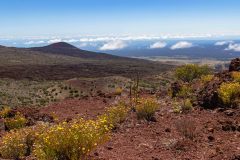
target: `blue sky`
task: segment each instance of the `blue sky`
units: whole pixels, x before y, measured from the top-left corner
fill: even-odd
[[[175,34],[240,34],[240,0],[0,0],[0,36],[11,36],[15,37],[30,36],[48,36],[52,35],[59,36],[96,35],[152,35]]]

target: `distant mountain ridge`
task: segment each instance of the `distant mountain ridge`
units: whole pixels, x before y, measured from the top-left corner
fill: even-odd
[[[34,51],[39,51],[45,53],[57,54],[62,55],[77,57],[91,59],[117,59],[121,57],[117,56],[116,56],[108,54],[103,53],[99,53],[83,50],[80,49],[72,45],[65,42],[57,42],[59,43],[54,43],[47,46],[40,47],[36,47],[30,48],[28,49]]]
[[[97,77],[114,76],[112,75],[131,77],[137,74],[146,76],[147,75],[154,74],[154,75],[170,69],[175,66],[171,64],[161,63],[145,60],[131,58],[121,57],[103,53],[98,53],[79,49],[76,47],[66,43],[61,42],[59,43],[55,43],[44,47],[26,48],[0,47],[0,78],[23,79],[46,80],[64,80],[79,77]]]

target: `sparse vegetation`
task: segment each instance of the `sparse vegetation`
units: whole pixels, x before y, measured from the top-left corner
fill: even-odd
[[[189,98],[193,96],[193,90],[191,86],[192,85],[186,84],[185,85],[181,85],[183,86],[181,87],[179,92],[177,93],[177,97],[184,98]]]
[[[9,116],[11,109],[10,107],[6,106],[4,106],[0,112],[0,116],[1,118],[5,118],[9,117]]]
[[[235,72],[237,71],[233,72],[232,71],[231,75],[234,81],[239,82],[240,84],[240,72]]]
[[[201,66],[194,64],[186,64],[188,65],[184,65],[180,67],[179,67],[175,70],[175,74],[176,78],[185,82],[190,82],[195,79],[198,78],[200,78],[202,76],[207,75],[211,73],[211,70],[207,65]]]
[[[120,103],[115,106],[108,109],[106,113],[101,116],[99,116],[97,120],[85,120],[81,118],[75,119],[68,123],[64,122],[50,126],[44,125],[39,125],[31,127],[14,130],[9,132],[4,135],[0,144],[0,153],[3,158],[11,158],[16,159],[23,158],[31,154],[33,156],[40,160],[58,159],[59,160],[64,159],[77,160],[85,158],[89,153],[99,145],[105,142],[109,137],[108,133],[115,127],[120,123],[124,121],[129,111],[129,107],[124,103]],[[18,115],[11,119],[7,119],[12,121],[11,122],[10,128],[21,128],[25,121],[22,116]]]
[[[123,91],[123,89],[119,87],[115,89],[115,95],[121,95]]]
[[[193,140],[196,136],[197,132],[196,134],[196,125],[194,121],[190,119],[182,119],[177,122],[176,123],[176,127],[178,131],[183,137]]]
[[[203,75],[200,80],[201,80],[202,83],[205,84],[211,81],[214,77],[215,76],[210,74],[208,75]]]
[[[117,105],[109,108],[106,113],[99,117],[101,119],[105,119],[108,124],[107,125],[111,127],[117,127],[118,124],[123,122],[125,120],[130,109],[127,105],[123,103],[120,103]]]
[[[228,82],[230,83],[225,83],[221,84],[221,85],[218,91],[220,97],[222,101],[225,105],[230,105],[234,104],[237,99],[239,98],[240,94],[240,84],[237,82]]]
[[[39,124],[39,125],[31,127],[19,129],[20,130],[13,130],[9,132],[4,135],[0,142],[0,155],[3,157],[1,158],[12,159],[19,159],[24,157],[30,155],[33,149],[33,145],[38,136],[45,131],[48,126],[47,125]]]
[[[137,117],[140,119],[145,119],[149,121],[152,120],[153,117],[155,113],[159,106],[156,100],[151,98],[148,98],[146,99],[143,98],[139,100],[135,108],[136,108]]]
[[[6,128],[9,130],[22,128],[26,126],[27,120],[25,117],[18,113],[18,114],[13,117],[9,118],[5,118],[4,121]]]
[[[183,101],[182,110],[183,112],[187,112],[193,109],[193,107],[192,103],[190,99],[186,99]]]
[[[108,126],[104,125],[105,121],[104,120],[100,121],[96,121],[79,119],[80,120],[74,120],[73,122],[69,123],[64,122],[54,126],[50,127],[47,131],[40,135],[35,143],[33,152],[37,159],[41,160],[58,159],[58,160],[62,159],[66,159],[75,160],[84,159],[87,154],[89,153],[100,144],[106,141],[108,137],[107,133],[109,132]]]

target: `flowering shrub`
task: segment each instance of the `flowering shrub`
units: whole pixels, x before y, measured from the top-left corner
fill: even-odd
[[[149,121],[152,119],[155,113],[158,108],[158,104],[155,99],[149,98],[145,99],[140,99],[137,105],[136,104],[136,109],[137,117],[140,119],[145,119]]]
[[[190,99],[185,99],[187,100],[184,100],[182,107],[182,111],[185,112],[192,110],[193,106]]]
[[[178,114],[181,113],[182,113],[182,107],[180,103],[175,100],[174,101],[172,105],[173,105],[172,109],[173,107],[173,112]]]
[[[211,71],[209,67],[207,65],[201,66],[194,64],[188,64],[177,68],[175,72],[175,74],[176,78],[185,82],[190,82],[194,79],[199,78],[204,75],[208,75]]]
[[[39,134],[44,131],[47,127],[46,125],[37,125],[37,126],[26,128],[21,129],[17,130],[13,130],[9,132],[4,135],[0,142],[0,155],[3,157],[1,158],[12,159],[17,159],[30,155],[31,152],[33,147],[33,144]]]
[[[123,89],[119,87],[115,89],[115,95],[121,95],[123,91]]]
[[[235,81],[240,83],[240,72],[234,71],[236,72],[232,72],[231,75],[234,80]]]
[[[237,97],[238,99],[240,95],[240,84],[237,82],[232,82],[230,83],[222,83],[218,91],[220,97],[222,101],[225,105],[229,105],[233,104],[236,99],[237,101]]]
[[[105,119],[108,124],[105,124],[112,128],[113,127],[117,127],[118,124],[123,122],[125,120],[130,109],[127,105],[123,103],[120,103],[117,105],[109,108],[106,113],[99,117],[99,119]]]
[[[0,145],[0,154],[2,158],[15,159],[19,159],[29,155],[35,156],[34,157],[39,160],[76,160],[83,159],[94,149],[100,144],[101,144],[108,140],[111,129],[119,123],[123,122],[125,119],[129,110],[129,108],[125,104],[121,103],[117,105],[108,109],[106,113],[98,118],[97,120],[85,120],[81,118],[73,120],[68,123],[64,122],[57,124],[51,126],[43,124],[11,131],[7,133],[1,138]],[[19,114],[20,120],[21,118]]]
[[[182,85],[182,87],[181,87],[179,92],[177,93],[177,97],[184,98],[191,97],[193,92],[193,90],[191,86],[189,85]]]
[[[210,74],[208,75],[203,75],[200,80],[201,80],[202,83],[205,84],[211,81],[214,77],[215,76]]]
[[[7,106],[3,107],[3,108],[0,112],[0,117],[3,118],[7,118],[8,117],[11,110],[11,108]]]
[[[56,159],[61,160],[77,160],[82,159],[91,151],[98,145],[106,141],[108,137],[107,133],[108,133],[109,129],[107,125],[103,125],[106,121],[96,121],[79,119],[69,123],[64,122],[60,124],[53,126],[47,131],[40,135],[34,146],[34,154],[38,160],[52,160]]]
[[[27,120],[25,117],[20,114],[16,114],[18,115],[14,115],[16,116],[12,118],[5,118],[4,121],[6,128],[9,130],[22,128],[26,126]]]
[[[176,113],[185,113],[191,110],[192,110],[193,106],[191,101],[190,99],[186,99],[181,102],[179,102],[175,100],[173,103],[173,112]]]

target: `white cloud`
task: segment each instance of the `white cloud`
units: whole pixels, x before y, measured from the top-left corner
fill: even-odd
[[[240,52],[240,44],[231,44],[233,43],[229,44],[228,48],[224,49],[227,50],[231,50],[236,52]]]
[[[172,50],[178,49],[189,48],[193,47],[193,44],[189,42],[185,41],[181,41],[172,46],[171,47]]]
[[[81,43],[77,46],[81,47],[85,47],[88,46],[88,43]]]
[[[66,40],[62,40],[67,43],[72,43],[79,42],[79,40],[77,39],[70,39]]]
[[[215,45],[216,46],[221,46],[226,45],[234,42],[232,41],[218,41],[220,42],[216,42]]]
[[[127,45],[124,41],[120,40],[114,40],[116,41],[111,41],[105,44],[101,47],[98,49],[103,50],[116,50],[125,48]]]
[[[151,45],[150,44],[150,49],[153,49],[162,48],[166,47],[167,43],[165,42],[157,42],[155,43]]]
[[[42,44],[46,42],[44,41],[30,41],[23,43],[26,45],[38,44]]]
[[[47,42],[48,43],[50,44],[55,43],[62,42],[62,39],[52,39]]]

